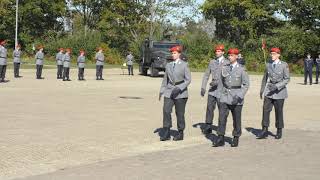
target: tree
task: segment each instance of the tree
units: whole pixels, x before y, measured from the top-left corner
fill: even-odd
[[[217,27],[216,36],[217,38],[229,40],[237,44],[241,47],[243,46],[247,39],[254,39],[259,37],[263,34],[267,34],[270,33],[272,28],[279,26],[279,24],[274,16],[275,11],[272,5],[272,0],[241,0],[237,1],[231,0],[220,1],[216,0],[206,0],[202,7],[203,12],[206,19],[216,19],[216,29]]]

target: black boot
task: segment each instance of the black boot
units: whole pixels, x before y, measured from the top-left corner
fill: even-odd
[[[162,128],[164,129],[164,133],[163,134],[160,138],[160,141],[165,141],[170,140],[170,128]]]
[[[277,131],[277,135],[276,133],[275,139],[281,139],[282,137],[282,128],[278,128]]]
[[[182,130],[179,130],[179,134],[172,139],[175,141],[179,141],[183,140],[184,136],[184,134]]]
[[[257,139],[265,139],[268,135],[268,127],[263,127],[262,132],[257,135]]]
[[[217,139],[214,141],[213,146],[214,147],[224,146],[225,145],[224,136],[225,135],[219,135]]]
[[[212,125],[207,123],[206,122],[206,126],[202,129],[202,133],[206,135],[208,135],[212,133]]]
[[[232,139],[231,147],[238,147],[239,141],[239,137],[238,136],[234,136],[233,141]]]

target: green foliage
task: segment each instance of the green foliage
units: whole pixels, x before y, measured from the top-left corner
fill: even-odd
[[[40,44],[45,44],[45,51],[50,55],[54,57],[60,47],[67,48],[72,48],[72,52],[73,56],[77,57],[79,54],[79,50],[83,48],[86,52],[86,58],[92,60],[95,54],[96,49],[99,45],[101,41],[101,37],[100,33],[92,31],[93,32],[87,32],[87,34],[85,37],[83,32],[79,32],[75,34],[67,36],[54,38],[56,37],[51,37],[47,42],[43,42]]]

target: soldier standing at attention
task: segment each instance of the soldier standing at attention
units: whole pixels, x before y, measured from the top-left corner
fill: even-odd
[[[305,76],[304,83],[306,86],[307,82],[307,78],[309,75],[309,82],[311,86],[312,84],[312,76],[313,62],[314,64],[312,57],[311,59],[311,55],[309,54],[308,54],[306,59],[304,59],[304,78]]]
[[[243,66],[237,63],[238,53],[239,55],[239,50],[235,48],[231,48],[228,52],[229,56],[230,64],[223,66],[221,72],[221,79],[223,86],[221,92],[219,114],[219,120],[217,133],[219,137],[214,141],[213,146],[216,147],[225,145],[224,137],[226,129],[226,125],[228,116],[231,110],[233,121],[233,130],[232,134],[234,137],[231,144],[231,147],[237,147],[239,142],[239,138],[242,132],[241,129],[241,115],[244,102],[244,98],[249,88],[249,78]]]
[[[7,65],[7,49],[5,48],[6,42],[6,40],[0,40],[0,83],[5,83],[9,81],[7,80],[5,80],[6,71]]]
[[[85,60],[85,52],[82,48],[80,51],[80,54],[77,59],[78,69],[79,67],[78,74],[78,80],[80,81],[85,80],[84,77]]]
[[[182,50],[180,46],[175,46],[170,49],[172,55],[173,61],[167,64],[165,73],[160,90],[159,97],[159,101],[163,95],[164,96],[163,113],[163,124],[164,134],[160,137],[160,141],[170,140],[170,129],[172,126],[172,120],[171,115],[173,106],[175,106],[175,110],[177,118],[178,135],[174,137],[173,141],[178,141],[183,140],[184,136],[183,132],[185,128],[185,109],[188,98],[188,91],[187,87],[191,82],[191,74],[188,65],[188,63],[180,59],[181,52]]]
[[[221,78],[221,70],[223,66],[229,64],[229,60],[224,57],[225,50],[224,49],[224,45],[218,45],[215,47],[215,51],[216,59],[212,59],[209,64],[207,69],[205,72],[202,80],[201,93],[200,93],[202,97],[205,95],[207,83],[211,73],[212,75],[212,81],[210,82],[210,86],[208,94],[207,106],[206,115],[206,119],[205,121],[206,125],[203,129],[202,132],[205,134],[211,134],[212,132],[212,126],[214,115],[214,111],[217,105],[219,110],[220,103],[219,100],[220,98],[222,85]]]
[[[16,48],[13,52],[13,57],[14,73],[14,77],[16,78],[18,78],[23,77],[19,75],[20,66],[21,62],[21,52],[20,48],[21,48],[20,44],[17,44]]]
[[[126,63],[128,67],[128,75],[133,75],[131,76],[135,75],[133,73],[133,62],[134,58],[131,52],[129,52],[129,53],[126,57]]]
[[[282,128],[284,128],[283,111],[284,102],[288,95],[286,87],[290,80],[288,64],[285,62],[280,60],[280,54],[281,52],[279,48],[271,48],[271,57],[272,61],[267,62],[265,73],[262,82],[260,93],[260,98],[262,99],[264,94],[263,110],[262,123],[262,132],[258,135],[258,139],[265,139],[268,135],[268,129],[270,122],[270,113],[273,107],[275,108],[275,125],[277,129],[276,139],[282,139]]]
[[[41,78],[42,74],[43,65],[44,57],[43,48],[45,48],[41,45],[38,46],[38,51],[35,56],[36,62],[36,79],[44,79],[42,76]]]
[[[318,80],[320,72],[320,68],[319,70],[320,66],[320,55],[319,53],[318,58],[316,58],[316,63],[315,61],[316,67],[316,84],[318,84]]]
[[[103,52],[103,48],[99,47],[98,50],[98,51],[95,56],[96,62],[96,80],[105,80],[102,77],[103,69],[105,58]]]
[[[63,81],[71,81],[69,77],[70,70],[71,58],[71,50],[72,49],[68,48],[67,47],[66,52],[63,58]]]
[[[57,79],[62,79],[63,67],[63,62],[64,52],[64,48],[59,48],[59,51],[56,55],[57,71]]]

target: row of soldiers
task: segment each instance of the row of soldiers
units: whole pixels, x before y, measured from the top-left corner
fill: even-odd
[[[214,111],[217,105],[219,113],[217,135],[219,136],[213,142],[213,147],[223,146],[225,142],[224,138],[226,129],[227,119],[230,110],[233,118],[233,137],[231,147],[237,147],[239,143],[239,139],[241,135],[241,116],[245,96],[249,88],[249,77],[243,65],[237,62],[239,50],[235,48],[228,49],[228,59],[224,55],[225,52],[224,45],[219,45],[215,47],[216,57],[210,61],[207,69],[204,74],[200,93],[201,97],[205,96],[208,82],[211,74],[211,80],[208,92],[206,118],[205,122],[206,126],[202,130],[203,134],[207,135],[212,133],[212,127],[214,115]],[[173,106],[175,106],[177,121],[178,134],[172,139],[175,141],[183,140],[184,136],[185,122],[185,109],[188,98],[188,87],[191,82],[191,74],[187,62],[182,61],[180,57],[182,49],[179,45],[171,48],[173,61],[167,64],[165,74],[160,88],[159,101],[164,95],[163,114],[163,132],[160,136],[160,141],[166,141],[171,139],[170,130],[172,123],[171,115]],[[280,59],[281,52],[279,48],[272,48],[270,54],[272,60],[267,63],[261,86],[260,97],[263,100],[262,129],[260,135],[259,133],[257,139],[265,139],[268,135],[268,129],[270,122],[270,113],[273,107],[275,108],[277,133],[276,134],[276,139],[282,138],[282,129],[284,128],[283,111],[284,101],[288,96],[286,87],[290,80],[288,64]]]
[[[71,59],[71,55],[72,51],[71,48],[59,48],[59,52],[56,54],[57,72],[57,79],[61,79],[64,81],[71,81],[69,74],[70,74]],[[9,82],[5,78],[7,66],[7,50],[5,46],[6,44],[6,40],[0,40],[0,83]],[[96,80],[103,80],[103,70],[105,62],[105,57],[103,53],[103,48],[99,47],[95,55],[96,65]],[[35,56],[36,64],[36,79],[45,79],[42,76],[42,71],[44,63],[44,45],[39,45]],[[18,44],[13,52],[14,78],[20,78],[20,71],[21,57],[22,53],[21,50],[21,46]],[[85,51],[81,49],[77,58],[78,74],[78,80],[81,81],[85,80],[84,77],[84,72],[86,60]],[[133,56],[130,51],[126,58],[126,64],[128,67],[128,74],[133,76]]]
[[[304,83],[306,86],[308,77],[309,77],[309,84],[312,85],[313,81],[312,81],[313,71],[313,67],[315,64],[316,68],[316,80],[315,84],[316,84],[320,83],[318,82],[320,71],[320,53],[317,58],[313,59],[311,56],[311,54],[307,54],[307,56],[304,60]]]

